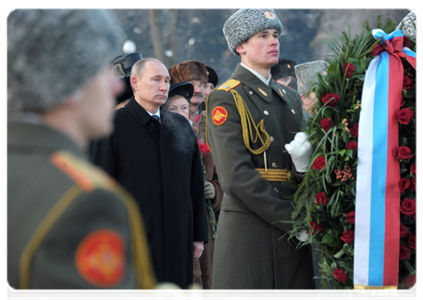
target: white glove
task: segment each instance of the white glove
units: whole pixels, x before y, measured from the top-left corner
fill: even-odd
[[[293,162],[295,166],[296,171],[302,173],[306,172],[309,164],[309,159],[313,152],[313,147],[311,143],[307,140],[308,136],[305,132],[300,132],[295,135],[294,140],[290,143],[285,145],[286,149],[291,156]]]
[[[309,239],[309,235],[307,230],[303,230],[297,234],[296,237],[299,241],[303,242],[307,242]]]
[[[204,191],[205,199],[211,199],[209,200],[215,199],[216,194],[215,192],[215,188],[213,184],[214,183],[208,182],[210,181],[205,181],[204,187]]]

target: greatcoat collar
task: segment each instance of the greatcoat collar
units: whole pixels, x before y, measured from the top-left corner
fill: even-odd
[[[140,126],[145,126],[152,118],[148,112],[132,97],[124,107]],[[162,105],[160,108],[160,117],[161,123],[162,125],[168,122],[168,120],[170,116],[170,112]],[[162,128],[163,130],[163,125]]]
[[[151,117],[145,109],[132,97],[124,107],[140,126],[145,126],[147,123],[151,118]]]
[[[244,84],[251,88],[261,98],[267,102],[271,102],[272,98],[272,90],[278,95],[279,95],[282,100],[286,101],[285,98],[284,87],[272,80],[270,80],[269,87],[264,83],[255,75],[247,69],[242,66],[243,65],[238,64],[235,70],[232,75],[232,79],[233,78],[240,81]]]

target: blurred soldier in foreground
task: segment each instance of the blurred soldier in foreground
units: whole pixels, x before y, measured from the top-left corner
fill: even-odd
[[[155,282],[141,219],[135,202],[116,182],[99,169],[88,163],[82,153],[82,148],[86,145],[88,137],[100,137],[111,133],[116,94],[122,92],[122,83],[114,80],[107,63],[116,55],[121,44],[116,28],[109,15],[102,11],[80,10],[15,10],[8,17],[8,108],[9,112],[8,129],[8,282],[13,288],[32,289],[112,288],[155,288]]]

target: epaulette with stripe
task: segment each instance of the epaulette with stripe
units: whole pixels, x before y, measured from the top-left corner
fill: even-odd
[[[217,88],[217,90],[223,90],[228,91],[238,86],[241,82],[238,80],[234,79],[230,79]]]
[[[72,179],[86,191],[91,191],[96,188],[104,188],[109,190],[115,188],[116,182],[102,170],[92,165],[86,161],[82,159],[77,157],[71,153],[67,151],[59,151],[51,154],[50,158],[52,163],[66,174]]]

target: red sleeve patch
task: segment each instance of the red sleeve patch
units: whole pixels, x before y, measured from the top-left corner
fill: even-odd
[[[75,257],[76,267],[79,273],[86,281],[95,286],[102,288],[110,288],[119,284],[123,279],[125,271],[125,246],[122,238],[120,234],[112,230],[105,229],[94,231],[83,239],[78,246]]]
[[[217,125],[222,125],[227,119],[228,115],[226,109],[220,106],[218,106],[214,108],[212,112],[212,119],[214,124]]]

